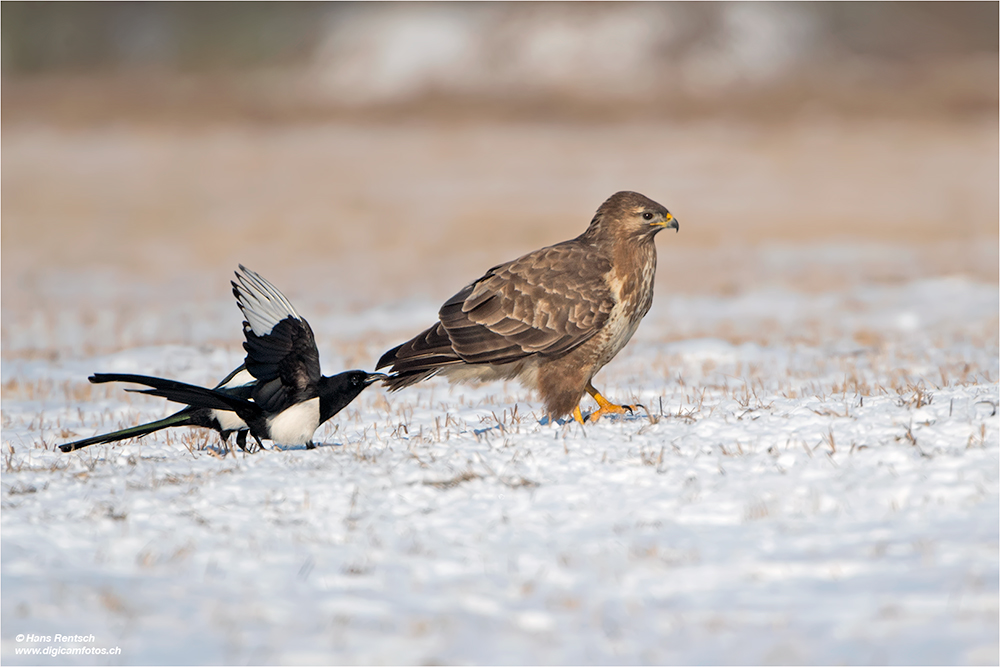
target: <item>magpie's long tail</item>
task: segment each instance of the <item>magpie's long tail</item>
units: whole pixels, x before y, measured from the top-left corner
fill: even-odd
[[[235,412],[239,416],[248,422],[260,414],[260,407],[247,400],[220,391],[163,378],[130,374],[99,374],[91,375],[89,379],[92,383],[119,382],[128,382],[148,386],[152,389],[140,390],[127,390],[166,398],[171,401],[185,404],[196,407]]]
[[[96,444],[104,444],[146,435],[169,427],[197,425],[193,423],[190,411],[183,410],[163,419],[105,434],[96,436],[60,445],[59,449],[63,452],[70,452]]]

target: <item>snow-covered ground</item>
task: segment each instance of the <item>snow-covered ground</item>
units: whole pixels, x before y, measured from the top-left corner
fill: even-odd
[[[540,425],[534,397],[514,383],[453,387],[437,379],[392,395],[373,387],[319,432],[320,448],[226,455],[214,434],[183,429],[69,454],[54,449],[60,442],[163,416],[175,406],[84,381],[93,371],[134,371],[211,384],[240,362],[238,318],[231,303],[232,344],[131,348],[103,356],[11,357],[3,364],[2,657],[4,664],[401,663],[997,663],[1000,507],[998,488],[998,287],[955,277],[810,295],[765,288],[731,296],[660,295],[634,341],[594,381],[610,398],[643,403],[649,412],[592,425]],[[433,317],[436,303],[313,318],[326,373],[370,362]],[[121,653],[96,656],[26,656],[19,648],[104,648]],[[90,642],[68,642],[55,635],[84,635]]]

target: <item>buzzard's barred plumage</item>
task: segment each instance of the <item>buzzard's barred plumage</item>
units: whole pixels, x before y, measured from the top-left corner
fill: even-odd
[[[665,227],[678,228],[677,220],[661,205],[635,192],[618,192],[601,205],[587,230],[575,239],[541,249],[495,267],[445,302],[439,312],[439,322],[405,343],[384,353],[376,368],[392,367],[385,384],[395,391],[440,373],[455,381],[515,379],[538,391],[551,419],[571,413],[582,422],[579,403],[586,390],[600,406],[591,419],[624,409],[607,401],[591,384],[592,377],[626,345],[651,305],[656,256],[653,236]]]

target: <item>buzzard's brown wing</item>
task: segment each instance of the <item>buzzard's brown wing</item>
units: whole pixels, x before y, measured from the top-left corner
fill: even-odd
[[[611,269],[610,260],[591,246],[576,239],[536,251],[511,262],[495,267],[447,301],[439,311],[439,323],[402,345],[386,353],[379,361],[378,368],[391,365],[396,374],[389,386],[398,388],[426,378],[445,366],[456,364],[502,364],[516,361],[531,355],[561,356],[591,338],[605,323],[615,302],[604,277]]]

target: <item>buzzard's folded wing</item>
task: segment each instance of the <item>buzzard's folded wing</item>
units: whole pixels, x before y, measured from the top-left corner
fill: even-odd
[[[590,246],[575,239],[527,254],[516,260],[495,267],[447,301],[439,311],[439,323],[382,356],[377,368],[392,365],[394,371],[417,380],[427,377],[441,367],[462,363],[485,364],[506,364],[532,355],[555,356],[565,354],[592,337],[606,322],[615,303],[604,276],[612,269],[609,260]],[[395,382],[400,386],[411,383]]]
[[[610,263],[591,247],[575,242],[568,242],[540,250],[495,268],[447,301],[439,312],[439,318],[451,341],[455,353],[466,363],[506,363],[534,354],[553,356],[565,354],[593,336],[606,321],[614,305],[614,299],[604,278],[611,268]]]

